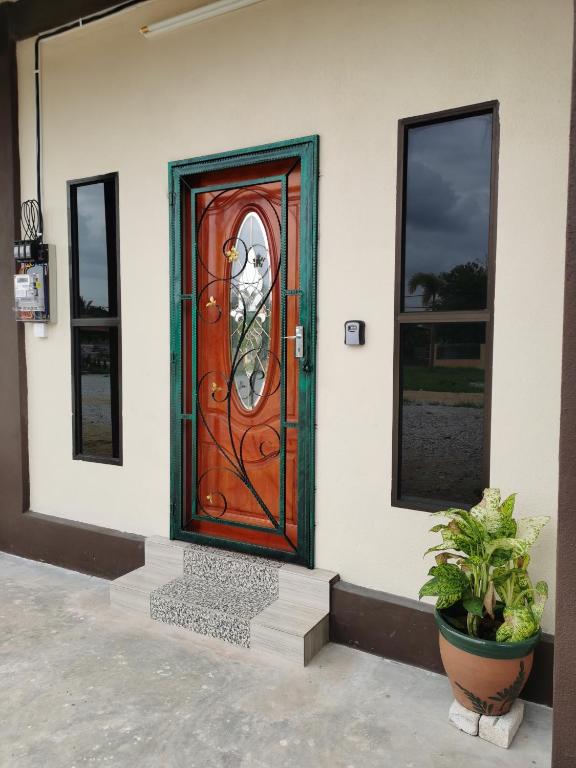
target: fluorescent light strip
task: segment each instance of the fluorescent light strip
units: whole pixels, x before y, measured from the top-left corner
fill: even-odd
[[[142,35],[147,38],[182,27],[196,23],[261,2],[263,0],[218,0],[186,13],[157,22],[140,28]]]

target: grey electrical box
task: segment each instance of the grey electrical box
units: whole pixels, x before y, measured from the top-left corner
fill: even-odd
[[[32,241],[22,241],[15,244],[14,250],[15,262],[14,287],[14,305],[17,320],[23,322],[54,322],[56,305],[55,288],[56,284],[55,263],[53,247]]]
[[[345,322],[345,345],[365,345],[365,322],[360,320],[350,320]]]

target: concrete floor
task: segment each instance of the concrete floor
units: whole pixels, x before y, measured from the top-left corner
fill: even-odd
[[[335,645],[328,645],[307,669],[301,669],[174,628],[126,615],[108,606],[106,581],[0,554],[0,768],[79,768],[92,765],[119,768],[444,768],[544,768],[550,765],[551,710],[528,704],[525,721],[512,748],[507,751],[456,731],[446,721],[451,698],[448,683],[443,677]]]

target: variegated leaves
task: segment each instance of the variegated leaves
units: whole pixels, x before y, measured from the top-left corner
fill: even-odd
[[[446,564],[434,566],[430,569],[429,574],[432,578],[425,584],[422,587],[419,594],[420,598],[424,596],[437,596],[436,608],[448,608],[462,598],[470,589],[470,583],[468,578],[457,565],[444,563]]]
[[[504,609],[504,622],[497,631],[496,639],[501,642],[518,642],[529,638],[535,634],[539,629],[545,605],[548,595],[548,587],[545,581],[540,581],[532,589],[528,589],[516,597],[517,604],[509,606]]]
[[[425,554],[435,553],[436,565],[429,573],[433,578],[425,584],[419,596],[437,596],[437,608],[446,608],[461,600],[468,615],[468,632],[476,636],[481,619],[498,620],[504,607],[504,622],[499,631],[499,638],[511,641],[535,634],[538,629],[547,595],[547,586],[541,581],[533,589],[527,570],[530,559],[529,552],[550,517],[544,516],[525,518],[516,521],[513,516],[517,494],[512,494],[502,501],[499,488],[487,488],[481,502],[469,511],[455,508],[436,513],[447,521],[435,525],[430,531],[441,534],[442,542],[430,548]]]

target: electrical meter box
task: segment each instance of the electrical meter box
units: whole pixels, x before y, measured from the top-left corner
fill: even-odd
[[[38,323],[55,321],[56,304],[55,299],[55,287],[56,283],[54,247],[34,241],[18,241],[14,246],[15,267],[14,282],[14,304],[17,321]]]

